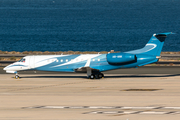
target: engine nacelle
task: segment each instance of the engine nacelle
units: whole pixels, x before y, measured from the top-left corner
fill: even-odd
[[[132,63],[137,61],[136,55],[132,54],[124,53],[109,53],[111,54],[107,54],[107,61],[109,64],[116,65],[125,64]]]

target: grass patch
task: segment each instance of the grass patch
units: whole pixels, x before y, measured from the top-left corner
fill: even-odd
[[[16,60],[16,57],[12,56],[14,57],[10,57],[10,60]]]

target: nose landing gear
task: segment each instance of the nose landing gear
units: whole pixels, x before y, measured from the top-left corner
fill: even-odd
[[[19,79],[19,76],[17,72],[14,78],[16,79]]]

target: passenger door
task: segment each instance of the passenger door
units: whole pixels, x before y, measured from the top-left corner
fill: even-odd
[[[29,69],[33,69],[35,66],[35,56],[30,56],[29,61]]]

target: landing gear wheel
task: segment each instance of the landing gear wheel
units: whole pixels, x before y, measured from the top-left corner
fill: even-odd
[[[102,78],[103,76],[102,72],[101,74],[100,72],[98,75],[98,78]]]
[[[93,75],[92,73],[90,76],[90,79],[94,79],[95,77],[94,73]]]
[[[96,74],[95,77],[96,79],[100,79],[99,74]]]
[[[19,79],[19,76],[17,75],[15,75],[15,79]]]
[[[101,78],[104,78],[104,74],[103,73],[99,73],[101,74]]]

